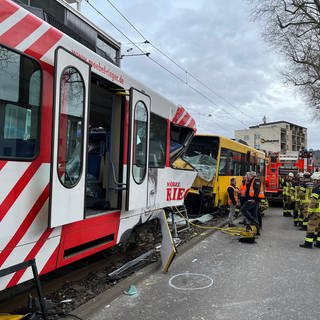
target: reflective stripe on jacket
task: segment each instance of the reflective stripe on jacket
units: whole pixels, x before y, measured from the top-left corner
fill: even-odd
[[[231,185],[227,188],[230,189],[228,188],[232,188],[234,192],[234,198],[237,205],[239,201],[238,198],[238,192],[239,192],[238,188],[235,187]],[[229,205],[233,204],[232,199],[230,197],[229,192],[227,192],[228,196],[228,205]]]
[[[256,179],[257,178],[253,178],[250,185],[249,193],[249,197],[254,198],[254,183]],[[265,198],[264,193],[263,187],[262,183],[260,183],[260,187],[259,191],[258,196],[259,199],[263,199]]]
[[[246,184],[243,184],[243,182],[240,186],[239,191],[240,189],[240,197],[245,197],[246,191]]]

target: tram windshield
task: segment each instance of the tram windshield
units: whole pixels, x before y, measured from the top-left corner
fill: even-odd
[[[217,166],[217,160],[219,148],[219,138],[215,137],[201,136],[195,136],[192,141],[185,154],[184,159],[192,165],[198,172],[199,177],[207,181],[211,181],[215,175]]]
[[[170,128],[170,159],[171,163],[172,163],[182,155],[185,149],[189,144],[193,136],[194,131],[190,128],[181,126],[171,123]]]

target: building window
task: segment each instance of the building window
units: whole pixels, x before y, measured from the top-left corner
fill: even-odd
[[[249,141],[249,135],[244,135],[243,140],[245,141]]]

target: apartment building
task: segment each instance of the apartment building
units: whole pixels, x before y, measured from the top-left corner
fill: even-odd
[[[307,128],[285,121],[267,122],[241,130],[235,130],[235,138],[238,139],[244,140],[248,145],[260,150],[275,152],[283,152],[298,151],[302,149],[307,149]]]

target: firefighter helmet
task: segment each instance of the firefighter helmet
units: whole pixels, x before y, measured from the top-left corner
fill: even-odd
[[[289,172],[288,175],[290,177],[294,177],[294,174],[291,172]]]

